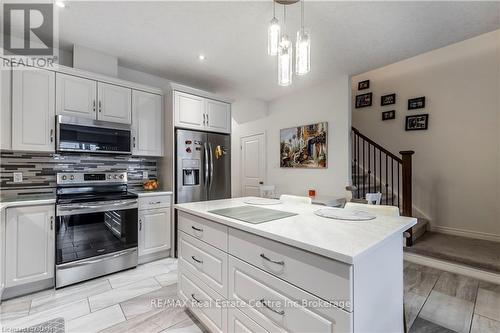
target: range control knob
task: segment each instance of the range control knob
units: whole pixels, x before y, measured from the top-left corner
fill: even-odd
[[[112,177],[115,179],[119,178],[118,177],[116,174]]]
[[[71,175],[70,178],[70,180],[74,180],[75,176],[74,178],[74,175]]]
[[[67,180],[67,176],[65,175],[63,175],[62,178],[62,180]]]
[[[124,179],[124,175],[122,173],[119,177],[120,179]]]
[[[108,179],[111,179],[113,177],[110,175],[108,175]]]

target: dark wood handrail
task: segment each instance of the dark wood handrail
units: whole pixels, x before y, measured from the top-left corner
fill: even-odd
[[[393,159],[399,162],[399,163],[403,163],[403,161],[402,159],[386,149],[375,142],[360,132],[359,131],[359,130],[354,127],[352,127],[352,131],[362,138],[367,142],[381,151]]]

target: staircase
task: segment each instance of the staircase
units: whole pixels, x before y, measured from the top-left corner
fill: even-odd
[[[352,169],[353,201],[363,202],[367,193],[382,193],[381,204],[388,205],[397,206],[403,216],[413,216],[412,207],[412,156],[415,151],[402,151],[398,153],[402,156],[397,156],[375,142],[361,133],[356,128],[352,127],[351,135],[352,143]],[[417,217],[419,223],[405,232],[406,242],[406,246],[412,246],[413,242],[425,232],[428,224],[428,220]]]

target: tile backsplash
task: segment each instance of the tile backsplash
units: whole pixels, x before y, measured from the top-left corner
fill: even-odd
[[[150,158],[114,155],[89,155],[36,153],[1,151],[0,154],[0,190],[2,196],[8,196],[41,193],[54,193],[56,185],[56,173],[66,171],[85,172],[101,172],[128,171],[128,176],[129,186],[140,186],[142,183],[142,177],[143,171],[147,171],[149,178],[158,178],[157,170],[158,159],[154,158]],[[22,172],[23,181],[18,183],[14,181],[14,172]]]

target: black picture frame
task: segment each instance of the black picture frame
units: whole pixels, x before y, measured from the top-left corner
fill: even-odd
[[[408,100],[408,110],[412,110],[425,108],[425,96],[423,96],[421,97],[413,98]]]
[[[428,124],[429,114],[419,114],[421,115],[416,115],[406,116],[405,125],[405,131],[409,131],[426,130],[428,129]]]
[[[357,95],[356,96],[355,108],[359,108],[370,107],[372,104],[372,92],[368,93]]]
[[[362,90],[369,89],[370,85],[370,81],[369,80],[366,80],[358,82],[358,90]]]
[[[382,121],[390,120],[395,119],[395,110],[392,110],[388,111],[382,112]]]
[[[396,103],[396,94],[394,93],[390,94],[381,96],[381,106],[391,105]]]

